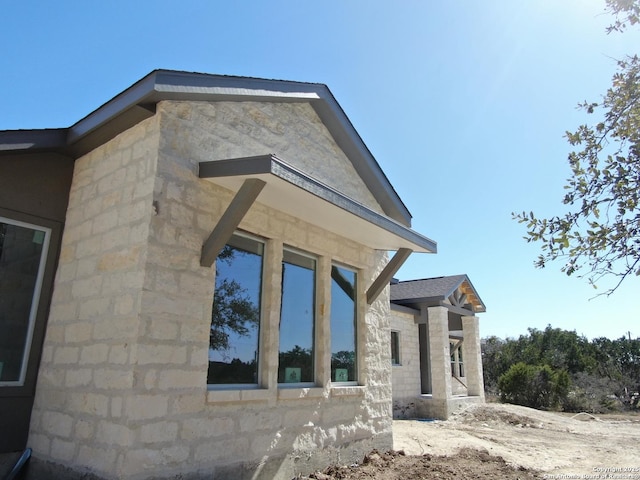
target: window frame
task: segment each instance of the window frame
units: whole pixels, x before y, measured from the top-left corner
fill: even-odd
[[[333,277],[330,278],[330,284],[331,286],[329,295],[331,300],[331,308],[329,312],[329,376],[332,385],[337,386],[350,386],[359,385],[360,376],[359,371],[360,366],[359,357],[360,352],[359,343],[360,303],[361,295],[359,294],[361,274],[359,269],[338,262],[332,261],[330,266],[331,270],[335,267],[352,272],[354,276],[353,321],[353,333],[354,359],[354,379],[345,381],[336,381],[332,380],[333,376],[332,362],[333,350],[333,330],[332,326],[333,292]]]
[[[332,389],[334,395],[362,395],[361,355],[366,348],[361,337],[365,312],[362,303],[365,297],[362,283],[363,269],[335,261],[330,256],[302,249],[279,240],[236,229],[225,245],[232,241],[234,235],[261,243],[262,258],[260,282],[260,305],[256,383],[210,383],[207,372],[207,402],[266,401],[273,398],[285,400],[299,398],[299,391],[305,390],[305,396],[317,398],[326,387]],[[280,382],[284,374],[280,369],[281,331],[283,300],[287,292],[284,285],[285,262],[313,271],[313,282],[309,290],[312,297],[312,307],[305,310],[305,322],[309,321],[306,311],[311,311],[311,381],[297,382]],[[353,273],[348,280],[353,283],[355,298],[353,302],[353,339],[355,354],[352,380],[341,382],[332,381],[331,347],[333,334],[331,309],[326,310],[327,304],[331,306],[333,281],[331,272],[333,267],[341,268]],[[303,377],[309,378],[308,371],[303,364]],[[303,281],[293,285],[306,284],[309,277],[302,277]],[[266,366],[276,364],[275,373],[271,368],[267,371]],[[306,334],[300,333],[300,338],[307,338]],[[272,278],[274,274],[278,275],[279,281]],[[289,287],[289,295],[296,290]],[[300,263],[295,261],[296,256],[301,259]],[[306,288],[302,294],[306,298]],[[306,349],[306,341],[301,345]],[[218,277],[214,274],[215,284]]]
[[[391,337],[390,335],[391,343],[391,366],[402,366],[401,357],[401,351],[400,344],[401,346],[400,340],[401,332],[397,330],[391,330]],[[394,349],[396,354],[394,358]]]
[[[464,363],[464,359],[462,356],[462,340],[456,340],[454,341],[450,339],[450,346],[451,368],[451,372],[452,376],[458,379],[465,378]]]
[[[320,257],[310,252],[284,244],[282,248],[282,257],[281,261],[283,268],[281,274],[280,309],[279,315],[278,336],[276,382],[278,389],[287,389],[316,387],[318,383],[318,347],[317,343],[318,335],[317,331],[319,319],[318,304],[318,290],[319,280],[318,276]],[[311,310],[312,314],[311,339],[311,363],[312,380],[308,381],[294,382],[279,382],[280,372],[281,336],[281,329],[283,309],[283,302],[285,293],[284,288],[284,263],[296,264],[285,260],[287,251],[293,255],[308,259],[313,261],[313,284],[311,289],[313,305]],[[307,268],[302,265],[297,265],[298,267]]]
[[[19,220],[5,216],[0,211],[0,222],[22,228],[43,232],[44,236],[38,264],[38,268],[32,294],[30,306],[27,330],[25,336],[19,378],[12,381],[0,381],[0,387],[24,387],[27,380],[29,365],[34,339],[34,332],[41,301],[44,279],[49,257],[49,250],[52,234],[52,228],[37,224]]]
[[[263,366],[265,355],[264,348],[263,333],[265,317],[265,313],[263,308],[265,291],[265,275],[266,265],[269,260],[267,253],[267,246],[268,240],[259,236],[240,230],[236,230],[226,242],[225,247],[234,236],[238,237],[258,243],[262,246],[260,278],[259,307],[257,341],[257,353],[256,358],[257,362],[256,379],[256,383],[209,383],[209,363],[207,367],[207,391],[240,390],[256,390],[265,388],[262,381],[263,375]],[[215,277],[214,288],[218,278],[218,273],[216,270]]]

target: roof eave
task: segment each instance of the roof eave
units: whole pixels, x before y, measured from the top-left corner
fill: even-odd
[[[5,153],[15,153],[47,151],[63,151],[67,145],[66,141],[68,129],[63,128],[61,129],[45,129],[23,130],[8,130],[0,131],[0,154]]]
[[[477,300],[477,312],[482,313],[486,312],[486,306],[479,295],[477,291],[466,274],[465,277],[464,283],[467,283],[468,286],[471,290],[475,296]]]
[[[273,154],[259,156],[203,162],[199,163],[199,176],[232,191],[239,191],[243,183],[249,179],[258,179],[265,183],[266,187],[260,195],[259,202],[278,210],[330,230],[339,235],[378,250],[396,251],[402,249],[418,252],[437,253],[437,243],[390,218],[348,197],[329,186],[288,164]],[[315,212],[311,217],[308,212]]]
[[[63,150],[76,159],[144,119],[155,115],[155,105],[162,100],[207,101],[225,100],[238,101],[304,102],[310,103],[340,147],[352,161],[356,170],[387,215],[406,226],[411,226],[411,215],[371,153],[326,85],[322,84],[195,73],[166,70],[155,70],[68,128],[55,130],[56,135],[44,135],[35,130],[25,130],[20,142],[16,142],[16,138],[9,138],[10,144],[0,145],[0,151],[33,151],[37,149],[52,149]],[[37,137],[34,142],[26,138],[29,132]],[[5,132],[0,132],[0,143],[2,143]]]

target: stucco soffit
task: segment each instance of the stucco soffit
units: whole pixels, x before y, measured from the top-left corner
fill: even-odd
[[[437,251],[437,243],[390,218],[367,207],[286,163],[274,155],[270,154],[262,156],[204,162],[200,162],[199,176],[234,192],[238,192],[245,179],[254,178],[263,180],[266,184],[259,196],[257,202],[349,239],[376,250],[398,251],[402,249],[433,254]]]
[[[67,133],[67,129],[41,129],[39,130],[10,130],[0,131],[0,153],[35,152],[44,150],[53,151],[60,151],[65,144]]]

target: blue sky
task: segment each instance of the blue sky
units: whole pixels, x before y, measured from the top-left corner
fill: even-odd
[[[640,29],[621,35],[605,35],[610,16],[603,14],[604,0],[386,1],[375,0],[271,1],[73,1],[55,2],[29,0],[3,3],[3,27],[0,31],[0,129],[65,127],[72,124],[152,70],[159,68],[326,83],[414,216],[413,228],[439,242],[438,255],[413,254],[397,275],[403,279],[467,273],[488,308],[481,316],[482,334],[516,337],[531,327],[543,329],[547,324],[575,331],[588,337],[640,335],[638,307],[639,278],[630,279],[613,296],[592,298],[607,288],[605,283],[596,291],[584,280],[566,277],[555,264],[539,271],[532,266],[539,248],[523,241],[524,228],[511,219],[511,211],[532,210],[542,216],[562,213],[563,183],[569,172],[566,160],[569,147],[562,135],[590,118],[574,107],[581,100],[597,100],[608,86],[618,57],[638,51]]]

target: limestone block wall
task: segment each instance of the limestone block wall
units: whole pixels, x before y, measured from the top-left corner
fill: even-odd
[[[451,410],[452,379],[448,321],[448,312],[445,306],[428,307],[428,320],[429,356],[431,376],[431,386],[432,392],[431,397],[420,402],[417,409],[417,414],[422,417],[431,418],[447,419]]]
[[[421,383],[418,327],[415,323],[415,314],[406,311],[392,308],[390,312],[391,318],[391,330],[399,333],[400,345],[400,365],[392,365],[393,404],[393,418],[409,418],[414,417],[417,398],[421,393]]]
[[[214,270],[199,266],[201,246],[234,194],[196,176],[198,160],[241,157],[267,152],[279,153],[280,145],[296,144],[300,139],[289,104],[282,106],[286,113],[266,116],[254,105],[225,105],[222,114],[211,115],[209,110],[220,106],[169,102],[161,104],[161,139],[155,197],[159,213],[152,218],[142,318],[146,334],[142,340],[157,357],[139,370],[139,376],[146,379],[144,396],[165,397],[167,409],[152,421],[164,435],[136,436],[125,470],[133,475],[142,463],[174,472],[184,471],[184,465],[196,466],[201,473],[227,471],[238,479],[242,469],[250,479],[258,471],[262,478],[289,478],[298,469],[309,469],[329,461],[357,457],[373,445],[391,447],[391,401],[389,351],[380,352],[379,345],[388,345],[388,295],[383,295],[371,308],[364,305],[365,288],[384,265],[384,255],[339,237],[303,221],[269,209],[256,202],[240,225],[240,229],[267,239],[265,274],[267,280],[262,333],[264,357],[260,390],[207,390],[208,347]],[[286,244],[318,256],[317,357],[319,363],[317,388],[279,389],[276,376],[282,246]],[[330,299],[327,288],[331,260],[357,268],[360,281],[359,375],[361,386],[332,388],[329,381],[329,326]],[[332,162],[334,150],[316,153],[316,176],[326,178],[337,168]],[[170,366],[162,362],[161,345],[183,345],[187,354]],[[153,330],[175,323],[175,338],[158,339]],[[287,128],[277,129],[270,123],[282,117]],[[323,144],[325,136],[305,140],[310,145]],[[247,117],[254,120],[250,129],[242,127]],[[140,421],[140,430],[149,422]]]
[[[464,386],[468,383],[465,377],[457,377],[458,381],[456,378],[452,377],[452,395],[467,395],[467,388]]]
[[[309,103],[214,102],[206,103],[164,101],[161,106],[172,126],[164,131],[167,136],[167,145],[172,147],[176,155],[198,162],[261,155],[272,153],[288,163],[374,210],[381,211],[380,207],[345,155],[336,143]],[[181,134],[188,131],[193,133],[191,142],[181,141]]]
[[[467,392],[469,396],[479,396],[483,402],[485,395],[484,390],[483,373],[482,358],[479,325],[479,319],[475,316],[463,316],[462,319],[465,338],[462,348],[465,361],[465,368],[466,376],[465,381],[468,387]]]
[[[137,360],[137,340],[140,333],[140,313],[156,165],[159,133],[156,118],[150,118],[75,162],[69,202],[37,385],[28,443],[38,457],[74,466],[83,466],[99,472],[115,471],[121,463],[132,438],[125,413],[132,401],[132,391],[138,379],[134,377]]]
[[[161,102],[154,116],[77,161],[65,234],[29,441],[37,456],[111,479],[175,478],[176,474],[199,478],[291,478],[295,472],[315,469],[332,461],[351,462],[373,448],[391,448],[391,381],[388,291],[367,307],[364,292],[386,262],[386,254],[368,249],[308,223],[255,203],[239,227],[266,240],[265,288],[261,334],[263,357],[259,390],[211,390],[207,389],[208,347],[215,271],[200,265],[200,249],[234,194],[197,176],[198,161],[275,153],[294,164],[297,160],[310,173],[373,208],[379,208],[310,108],[302,104],[212,104]],[[281,253],[284,244],[307,251],[318,258],[316,351],[317,379],[315,388],[278,389],[276,377]],[[332,260],[350,266],[358,271],[358,385],[332,386],[329,377],[330,341],[330,268]]]

